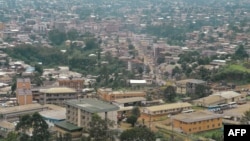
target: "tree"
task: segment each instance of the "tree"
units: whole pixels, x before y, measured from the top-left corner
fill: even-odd
[[[72,41],[77,39],[78,37],[78,33],[76,29],[70,29],[67,33],[67,39],[68,39]]]
[[[35,64],[35,71],[39,73],[39,75],[42,75],[43,73],[43,69],[42,65],[38,64]]]
[[[60,31],[56,29],[49,31],[49,39],[53,44],[57,45],[61,45],[66,39],[66,34],[65,33]]]
[[[28,115],[25,115],[21,117],[19,122],[16,127],[16,131],[19,131],[20,133],[20,141],[26,141],[30,139],[32,140],[30,141],[48,141],[50,136],[50,134],[48,130],[48,126],[47,124],[39,113],[35,112],[32,116]],[[31,138],[29,135],[27,135],[27,131],[30,129],[33,129]]]
[[[238,60],[244,59],[249,57],[249,56],[245,49],[243,45],[240,45],[236,50],[234,56],[235,59],[240,59]]]
[[[38,114],[37,112],[33,114],[31,120],[33,125],[32,126],[33,130],[32,135],[32,140],[35,141],[48,141],[50,136],[50,134],[48,130],[48,125],[39,113]],[[69,141],[68,139],[67,141]]]
[[[175,88],[172,86],[168,86],[164,91],[164,95],[166,100],[172,102],[173,102],[176,96]]]
[[[155,141],[155,134],[146,127],[144,126],[142,127],[137,127],[127,130],[123,131],[121,135],[120,136],[120,140],[123,141]]]
[[[134,116],[136,115],[132,115],[128,117],[126,121],[131,124],[132,127],[134,127],[134,126],[137,121],[138,117]]]
[[[131,114],[132,112],[132,115],[136,116],[138,119],[140,116],[140,110],[138,106],[137,106],[133,108]]]
[[[93,114],[92,117],[91,121],[89,125],[90,126],[89,130],[89,134],[94,140],[95,141],[103,141],[107,140],[108,136],[107,135],[109,128],[113,126],[113,123],[107,119],[108,120],[103,119],[98,115],[97,114]]]
[[[16,141],[18,137],[18,134],[16,132],[12,131],[13,132],[9,132],[7,136],[4,140],[5,141]]]
[[[249,110],[245,112],[244,113],[241,119],[241,123],[246,125],[250,125],[250,110]]]

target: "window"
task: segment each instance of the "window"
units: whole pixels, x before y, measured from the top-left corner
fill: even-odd
[[[220,126],[220,123],[218,123],[218,126]]]
[[[216,126],[214,125],[213,123],[212,127]]]
[[[189,130],[191,133],[191,128]]]
[[[209,128],[209,125],[207,125],[207,128]]]

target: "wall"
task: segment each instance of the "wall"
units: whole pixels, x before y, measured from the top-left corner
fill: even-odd
[[[201,121],[197,122],[189,123],[182,122],[178,120],[174,119],[173,120],[173,125],[175,128],[179,128],[183,130],[184,133],[194,133],[210,130],[220,128],[222,127],[222,118],[215,118],[217,119],[213,119]]]

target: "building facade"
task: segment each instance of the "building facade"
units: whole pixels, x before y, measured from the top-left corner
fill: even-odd
[[[21,105],[32,104],[33,99],[31,89],[31,83],[29,78],[18,78],[16,84],[16,96],[18,104]]]
[[[215,129],[222,128],[222,116],[218,114],[216,114],[206,111],[200,111],[198,112],[188,113],[177,115],[173,117],[173,127],[182,130],[183,132],[188,134],[192,133],[196,133]]]
[[[78,91],[81,91],[84,87],[84,79],[82,78],[61,78],[59,79],[58,80],[59,86],[62,87],[67,87],[72,88]]]
[[[207,83],[207,82],[202,80],[192,79],[187,79],[185,80],[181,80],[176,82],[176,93],[181,94],[186,94],[191,93],[189,94],[195,93],[196,87],[198,85],[205,85],[206,87]]]
[[[92,115],[96,113],[97,114],[104,119],[108,119],[117,123],[117,111],[119,108],[119,107],[106,102],[95,99],[89,98],[85,98],[87,99],[71,100],[65,102],[66,108],[66,120],[71,123],[78,126],[79,127],[83,127],[88,128],[89,126],[89,124],[92,118]]]
[[[137,97],[145,97],[146,95],[147,94],[143,91],[112,91],[112,89],[108,88],[104,89],[98,89],[97,93],[100,99],[101,98],[103,100],[108,101],[110,102],[115,100],[118,99],[128,98]]]
[[[68,100],[77,99],[78,95],[76,91],[73,89],[66,87],[55,87],[51,88],[45,89],[40,89],[39,94],[40,96],[35,98],[38,98],[34,100],[39,101],[40,104],[53,104],[61,106],[64,106],[64,101]]]

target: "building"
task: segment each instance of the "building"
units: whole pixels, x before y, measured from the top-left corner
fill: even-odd
[[[246,94],[242,94],[232,91],[223,91],[221,92],[217,92],[213,94],[206,97],[195,100],[193,102],[194,105],[206,107],[222,104],[227,104],[231,102],[236,102],[236,103],[246,99]]]
[[[49,126],[49,127],[53,127],[55,123],[57,123],[65,120],[66,118],[66,108],[59,106],[51,104],[47,104],[44,106],[48,107],[48,110],[40,111],[39,113],[43,118]]]
[[[14,124],[9,122],[5,120],[1,120],[0,123],[0,136],[5,137],[7,137],[8,133],[14,131],[15,131],[15,125]]]
[[[57,130],[63,134],[68,133],[72,134],[72,137],[74,138],[80,137],[80,132],[82,128],[88,129],[89,128],[89,124],[91,121],[93,113],[94,114],[98,114],[101,118],[106,119],[108,119],[117,123],[117,110],[119,110],[119,107],[106,102],[95,99],[89,98],[85,98],[87,99],[69,100],[65,102],[66,108],[66,121],[55,123],[55,126]]]
[[[145,106],[142,110],[142,115],[141,113],[142,118],[146,119],[147,120],[153,120],[164,117],[165,116],[167,116],[177,114],[182,112],[183,111],[190,110],[192,107],[193,106],[189,103],[174,103],[170,104],[166,104],[154,106],[146,107]]]
[[[53,88],[44,89],[40,89],[39,94],[40,96],[36,98],[39,98],[34,100],[38,101],[41,104],[53,104],[61,106],[64,106],[64,101],[68,100],[77,99],[78,96],[76,90],[72,89],[73,88],[63,87],[51,87]]]
[[[133,97],[129,98],[117,99],[112,102],[112,104],[116,105],[120,107],[136,106],[141,106],[144,101],[145,103],[146,99],[145,97]]]
[[[208,111],[196,111],[198,112],[180,114],[172,117],[173,123],[173,127],[179,129],[185,133],[187,133],[187,134],[200,132],[210,130],[221,128],[222,128],[222,115],[213,113]]]
[[[84,87],[84,79],[82,78],[59,78],[58,80],[59,86],[63,87],[67,87],[72,88],[78,91],[81,91]]]
[[[39,111],[47,110],[48,108],[48,106],[43,106],[39,104],[28,104],[24,105],[11,107],[0,108],[0,115],[2,115],[2,119],[9,121],[15,121],[19,120],[19,117],[26,114],[32,114],[36,112],[41,112]]]
[[[16,84],[16,96],[18,104],[21,105],[32,104],[33,99],[31,89],[31,83],[29,78],[18,78]]]
[[[142,91],[112,91],[112,89],[110,88],[101,88],[99,89],[98,89],[97,93],[99,97],[103,100],[107,101],[111,101],[110,102],[115,100],[118,99],[126,98],[137,97],[145,97],[146,95],[146,93]]]
[[[205,85],[206,87],[207,83],[207,82],[202,80],[194,79],[184,79],[186,80],[181,80],[176,82],[176,93],[180,94],[195,93],[196,86],[199,85]]]

